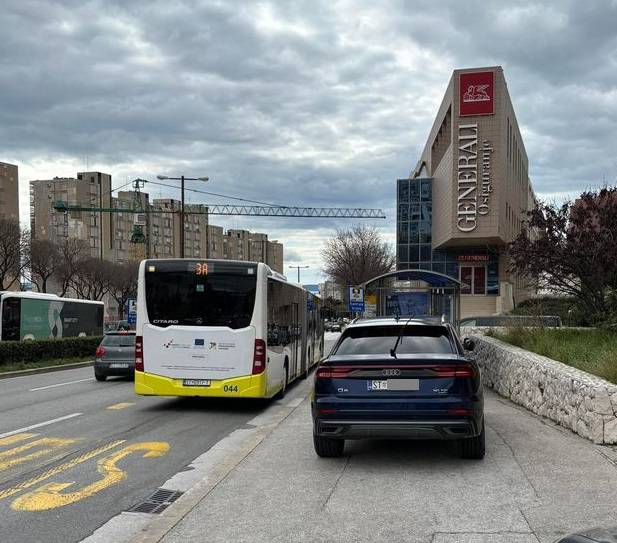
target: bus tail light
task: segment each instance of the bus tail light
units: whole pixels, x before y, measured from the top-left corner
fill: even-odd
[[[143,336],[136,336],[135,343],[135,371],[139,371],[144,372],[143,347]]]
[[[265,369],[266,363],[266,344],[264,340],[260,339],[256,339],[254,349],[254,358],[253,363],[252,374],[254,375],[262,373]]]
[[[101,357],[105,355],[106,353],[106,351],[104,347],[100,346],[98,346],[95,353],[95,357]]]

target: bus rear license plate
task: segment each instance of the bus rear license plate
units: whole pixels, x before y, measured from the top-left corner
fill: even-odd
[[[130,364],[126,363],[110,363],[109,366],[111,368],[128,368]]]
[[[198,386],[207,387],[211,385],[211,380],[201,379],[184,379],[183,382],[183,386]]]

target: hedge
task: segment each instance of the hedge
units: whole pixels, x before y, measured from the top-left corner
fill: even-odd
[[[0,365],[21,362],[33,362],[47,360],[82,357],[94,357],[96,349],[102,339],[102,335],[94,337],[75,337],[58,339],[42,340],[12,341],[0,341]]]

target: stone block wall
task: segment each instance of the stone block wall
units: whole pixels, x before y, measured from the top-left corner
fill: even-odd
[[[617,444],[617,386],[605,380],[546,357],[510,345],[491,337],[474,335],[476,344],[474,355],[482,369],[484,384],[503,396],[539,415],[546,417],[598,444]]]

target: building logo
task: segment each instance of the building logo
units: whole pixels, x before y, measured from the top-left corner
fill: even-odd
[[[494,73],[491,71],[487,72],[463,73],[459,75],[459,92],[460,96],[459,107],[459,112],[460,116],[480,115],[489,115],[494,113]]]

